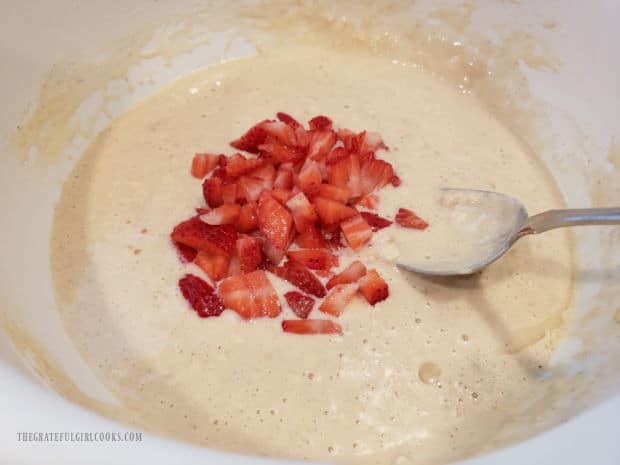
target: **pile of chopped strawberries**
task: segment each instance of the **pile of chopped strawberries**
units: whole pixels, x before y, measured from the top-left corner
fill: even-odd
[[[373,213],[379,203],[378,192],[386,185],[400,186],[400,181],[391,164],[377,157],[378,150],[388,150],[379,133],[367,132],[355,133],[347,129],[334,129],[331,120],[323,115],[311,118],[308,130],[288,114],[277,113],[278,120],[265,120],[255,125],[230,145],[241,152],[229,156],[204,153],[194,155],[191,172],[195,178],[204,179],[202,186],[206,207],[196,208],[196,214],[175,227],[170,235],[182,259],[197,264],[212,282],[187,273],[179,282],[180,291],[200,317],[219,316],[226,308],[235,311],[244,319],[279,316],[284,301],[299,319],[282,321],[282,330],[297,334],[342,334],[342,328],[329,317],[338,317],[358,293],[372,306],[389,296],[388,285],[378,272],[357,260],[335,275],[331,270],[339,265],[339,252],[346,247],[356,251],[366,246],[375,231],[391,226],[392,222]],[[428,225],[412,211],[400,208],[395,214],[395,221],[401,228],[425,229]],[[268,277],[269,272],[295,286],[296,290],[278,296]],[[320,318],[312,318],[317,301]]]

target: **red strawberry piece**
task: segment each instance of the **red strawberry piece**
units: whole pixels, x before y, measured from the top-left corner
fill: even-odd
[[[389,183],[393,175],[393,168],[390,164],[382,160],[374,159],[370,159],[361,167],[361,186],[363,194],[368,194],[377,189],[379,189]]]
[[[268,121],[266,120],[250,128],[242,137],[230,143],[230,145],[236,149],[252,153],[258,153],[258,146],[264,143],[267,133],[260,125]]]
[[[233,225],[219,225],[215,226],[207,224],[197,217],[192,218],[177,225],[171,234],[172,239],[180,243],[188,246],[200,251],[204,251],[210,254],[231,256],[234,246],[237,234]]]
[[[281,165],[278,170],[272,187],[276,188],[287,189],[291,189],[293,185],[293,172],[291,168],[287,167]]]
[[[341,241],[341,233],[340,228],[338,224],[332,225],[324,225],[322,229],[322,234],[327,243],[329,249],[333,251],[344,247],[344,245]]]
[[[291,116],[286,113],[282,112],[278,112],[276,116],[281,121],[289,126],[294,130],[302,126],[298,121]]]
[[[310,270],[300,263],[294,262],[286,262],[284,266],[273,267],[269,269],[277,276],[287,281],[307,293],[320,298],[324,297],[326,293],[323,285],[318,279]]]
[[[296,239],[296,243],[300,248],[311,249],[316,249],[327,248],[327,243],[323,236],[315,226],[311,225],[303,232],[299,234]]]
[[[271,191],[271,195],[279,202],[284,205],[286,205],[287,201],[294,195],[292,191],[287,189],[275,188]]]
[[[242,175],[246,174],[256,169],[264,164],[264,160],[259,158],[251,158],[247,159],[242,154],[237,153],[229,157],[225,168],[226,170],[226,174],[230,177],[238,177]]]
[[[237,187],[238,191],[236,196],[244,199],[248,202],[255,202],[258,198],[263,189],[265,189],[263,179],[257,177],[251,176],[242,176],[237,183]]]
[[[340,284],[333,287],[319,308],[320,311],[337,317],[341,315],[347,305],[349,304],[356,294],[359,287],[357,283],[352,283],[348,284]]]
[[[365,266],[362,262],[358,261],[353,261],[346,269],[334,276],[327,282],[326,286],[328,290],[340,284],[345,284],[354,283],[358,281],[361,277],[365,275],[367,270]]]
[[[202,269],[212,281],[216,282],[226,277],[228,274],[230,258],[222,255],[211,255],[201,251],[197,255],[194,261],[194,263]]]
[[[313,307],[315,302],[313,298],[299,292],[295,291],[291,291],[284,294],[284,296],[291,309],[298,317],[302,319],[306,319],[311,311]]]
[[[364,132],[357,134],[347,129],[342,128],[338,130],[338,136],[339,140],[343,143],[347,151],[354,153],[358,153],[363,139],[366,132]]]
[[[241,272],[244,273],[249,273],[258,269],[262,261],[262,257],[261,246],[257,240],[249,236],[243,235],[236,240],[236,253],[239,260]]]
[[[330,129],[328,130],[320,130],[313,132],[308,149],[308,157],[314,160],[319,160],[325,158],[328,153],[332,150],[337,141],[337,137],[335,132]]]
[[[224,184],[222,187],[222,199],[224,203],[235,203],[239,200],[238,187],[237,183],[231,183],[229,184]]]
[[[367,212],[361,212],[360,214],[366,221],[374,232],[387,227],[392,224],[392,222],[373,213]]]
[[[293,238],[293,218],[287,209],[270,195],[268,191],[263,191],[259,197],[257,213],[258,221],[258,227],[266,238],[265,251],[269,259],[274,263],[278,263],[286,251]]]
[[[270,164],[265,164],[260,167],[254,170],[251,174],[253,178],[261,179],[265,189],[269,189],[273,188],[273,186],[276,174],[276,170],[274,166]]]
[[[379,203],[379,196],[376,194],[368,194],[359,201],[356,205],[357,206],[363,207],[369,209],[374,210],[378,207]]]
[[[250,319],[260,316],[261,310],[258,306],[256,300],[253,295],[252,290],[244,275],[238,274],[225,279],[218,285],[218,291],[225,307],[237,312],[243,319]]]
[[[184,298],[189,302],[191,306],[201,318],[218,316],[223,312],[224,308],[222,301],[209,284],[195,275],[188,274],[179,280],[179,287]]]
[[[330,320],[318,319],[307,319],[305,320],[283,320],[281,324],[284,332],[302,335],[329,334],[337,334],[342,335],[343,333],[341,326],[337,323]]]
[[[259,149],[261,153],[279,163],[284,163],[299,160],[303,158],[303,154],[295,147],[291,147],[284,144],[274,137],[268,136],[264,143],[259,146]]]
[[[244,233],[250,232],[257,228],[258,224],[256,212],[256,204],[252,202],[249,202],[241,207],[239,215],[236,226],[237,230]]]
[[[364,297],[371,305],[375,305],[378,302],[386,299],[389,295],[389,290],[388,285],[375,269],[370,269],[366,275],[359,279],[359,290]]]
[[[332,271],[328,270],[314,270],[314,272],[318,277],[326,279],[331,279],[334,275],[334,273]]]
[[[394,187],[398,187],[400,186],[402,182],[400,178],[396,175],[394,174],[391,179],[390,181],[391,183]]]
[[[308,158],[302,167],[297,177],[297,185],[302,191],[310,196],[316,195],[322,182],[322,175],[319,167],[317,163]]]
[[[316,222],[318,218],[314,206],[309,201],[304,193],[300,192],[291,197],[286,201],[286,205],[291,212],[295,223],[296,228],[299,233],[303,233],[305,231]]]
[[[363,137],[361,138],[361,142],[359,150],[359,153],[362,154],[371,152],[375,152],[381,149],[389,150],[383,141],[381,135],[377,132],[368,131],[363,133]]]
[[[322,197],[337,201],[341,203],[346,204],[350,196],[350,192],[346,187],[342,187],[330,184],[323,183],[319,188],[318,195]]]
[[[203,195],[207,204],[212,208],[220,207],[223,203],[222,192],[222,180],[217,177],[212,177],[203,181]]]
[[[333,148],[326,158],[326,162],[331,165],[349,156],[350,152],[344,147],[339,146]]]
[[[338,258],[325,249],[300,249],[302,250],[289,251],[286,256],[292,261],[300,263],[310,269],[317,270],[327,270],[338,265]]]
[[[258,310],[259,316],[265,316],[273,318],[279,315],[281,311],[281,309],[277,294],[267,276],[266,272],[262,270],[258,270],[244,275],[245,280],[249,285]]]
[[[213,169],[218,165],[219,160],[220,156],[206,153],[196,154],[192,160],[191,175],[199,179],[203,178]]]
[[[340,223],[340,226],[350,248],[356,251],[365,245],[372,237],[373,232],[371,228],[361,215],[358,214]]]
[[[345,187],[349,190],[351,198],[353,198],[363,195],[362,185],[361,170],[357,156],[349,155],[348,156],[328,165],[328,183],[341,187]]]
[[[323,130],[332,128],[332,120],[326,116],[320,115],[312,118],[308,123],[311,130]]]
[[[211,225],[234,224],[237,222],[241,208],[239,204],[229,203],[216,208],[200,216],[200,219],[206,223]]]
[[[175,241],[173,240],[172,242],[176,249],[178,255],[180,259],[183,263],[188,263],[193,261],[197,255],[197,251],[193,248]]]
[[[295,129],[295,134],[297,141],[296,147],[305,152],[309,147],[312,136],[312,132],[306,131],[303,127],[299,127]]]
[[[336,201],[322,197],[316,197],[314,200],[314,204],[318,215],[322,223],[326,225],[331,225],[339,223],[344,220],[356,215],[357,211],[353,208]]]
[[[235,250],[233,254],[230,259],[228,270],[228,276],[231,276],[242,275],[241,268],[241,266],[239,258]]]
[[[289,146],[296,146],[296,140],[295,131],[290,126],[283,122],[279,121],[265,121],[260,123],[260,127],[269,135],[273,136],[282,143]]]
[[[400,208],[397,213],[395,219],[396,223],[403,227],[408,228],[422,230],[426,229],[428,227],[428,223],[422,219],[412,211],[404,208]]]

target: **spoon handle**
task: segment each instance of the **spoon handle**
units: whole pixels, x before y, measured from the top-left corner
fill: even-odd
[[[550,210],[530,217],[528,221],[528,225],[522,230],[522,234],[538,234],[553,229],[563,227],[583,225],[613,225],[620,224],[620,207],[614,207],[610,208],[569,209],[559,210]]]

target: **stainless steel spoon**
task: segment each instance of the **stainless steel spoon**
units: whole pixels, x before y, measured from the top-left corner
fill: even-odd
[[[436,258],[426,263],[407,263],[401,262],[397,265],[410,271],[428,275],[446,276],[470,274],[480,270],[498,259],[508,251],[517,240],[526,235],[541,233],[552,229],[571,226],[596,225],[620,225],[620,207],[552,210],[529,216],[524,205],[516,199],[502,194],[479,190],[448,188],[441,191],[453,198],[467,199],[467,205],[471,212],[487,215],[491,212],[501,212],[501,222],[496,222],[499,226],[481,241],[462,245],[462,254]],[[454,240],[459,241],[459,232],[455,231]]]

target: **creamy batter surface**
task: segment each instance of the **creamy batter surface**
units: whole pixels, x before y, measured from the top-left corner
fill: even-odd
[[[210,447],[256,454],[325,460],[355,464],[435,464],[474,454],[489,444],[498,430],[538,398],[545,385],[540,378],[557,344],[571,288],[571,253],[569,236],[560,230],[519,242],[505,257],[480,274],[458,279],[429,279],[403,272],[393,264],[403,252],[403,230],[386,228],[360,254],[369,268],[376,268],[389,283],[391,296],[373,308],[357,297],[340,319],[344,336],[297,336],[281,332],[278,320],[242,321],[228,310],[220,318],[198,319],[178,291],[177,282],[185,271],[170,243],[169,234],[174,225],[191,215],[192,208],[203,206],[200,183],[188,174],[194,152],[232,153],[227,143],[257,122],[282,110],[303,121],[319,113],[333,117],[336,126],[379,131],[391,150],[380,155],[394,165],[403,185],[382,189],[379,214],[392,219],[399,207],[411,208],[431,224],[427,231],[407,231],[406,247],[429,256],[445,245],[443,234],[433,240],[433,222],[439,223],[436,205],[437,189],[445,186],[474,188],[502,192],[522,200],[531,213],[562,206],[561,198],[541,164],[470,95],[466,95],[417,69],[384,58],[308,47],[291,49],[223,64],[183,78],[126,113],[96,139],[68,179],[56,211],[51,258],[58,302],[69,334],[96,375],[121,402],[126,420],[148,429]],[[353,257],[341,258],[343,268]]]

